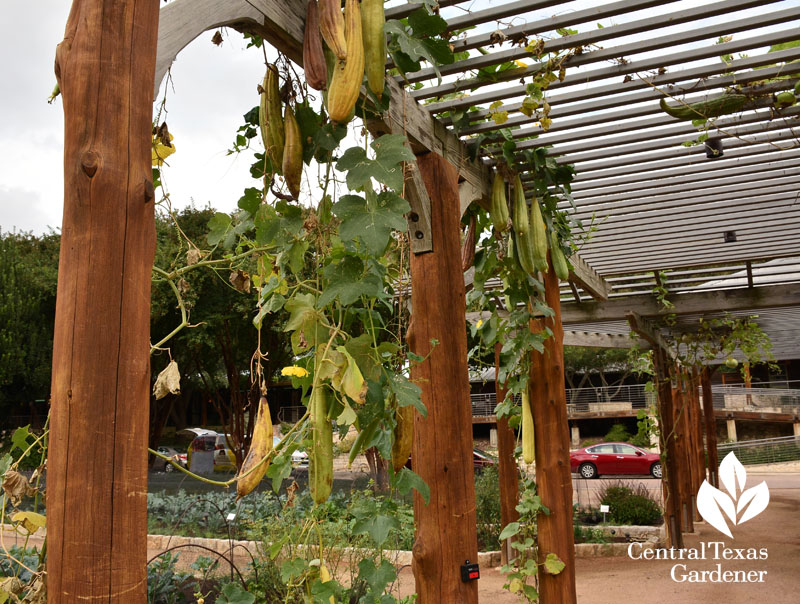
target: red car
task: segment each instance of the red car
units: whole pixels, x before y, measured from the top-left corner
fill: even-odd
[[[601,475],[608,474],[617,475],[621,474],[640,475],[645,475],[649,474],[656,478],[661,478],[662,474],[661,460],[659,455],[640,448],[627,443],[601,443],[570,452],[570,459],[571,471],[578,474],[583,478],[595,478]]]

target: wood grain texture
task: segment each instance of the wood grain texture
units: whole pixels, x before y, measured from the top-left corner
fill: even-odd
[[[673,364],[672,371],[673,378],[672,391],[672,397],[675,420],[675,428],[674,432],[675,450],[678,462],[675,467],[678,490],[678,498],[680,505],[683,532],[693,533],[693,517],[690,502],[690,494],[691,482],[689,476],[689,463],[687,437],[688,423],[686,419],[684,394],[680,383],[681,377],[679,368]]]
[[[704,420],[708,466],[709,481],[711,485],[719,489],[718,470],[719,464],[717,446],[717,441],[716,422],[713,404],[713,399],[711,379],[712,370],[707,365],[701,372],[701,382]]]
[[[159,0],[74,0],[63,40],[57,50],[56,71],[62,94],[65,118],[65,191],[53,353],[51,424],[47,493],[48,539],[48,602],[144,602],[146,598],[146,516],[149,379],[150,284],[155,246],[154,204],[152,197],[151,146],[152,86],[155,64],[159,9]]]
[[[418,167],[431,201],[431,222],[434,252],[411,256],[411,275],[413,294],[413,312],[408,340],[412,352],[429,358],[412,368],[412,379],[422,388],[422,399],[427,408],[427,417],[416,416],[412,458],[413,468],[430,486],[430,505],[415,492],[414,501],[416,532],[412,564],[419,604],[478,604],[477,582],[461,582],[460,567],[466,560],[477,561],[477,542],[472,450],[472,424],[467,362],[467,346],[465,324],[465,293],[461,268],[458,174],[454,167],[438,155],[431,153],[418,158]],[[440,343],[432,350],[431,340],[435,338]]]
[[[539,514],[537,539],[539,562],[543,563],[547,554],[554,553],[567,565],[558,576],[540,572],[539,591],[541,604],[576,604],[574,536],[573,531],[573,494],[569,455],[570,442],[565,388],[563,338],[561,319],[559,281],[553,270],[553,262],[549,261],[549,269],[544,276],[545,302],[554,312],[552,317],[532,321],[531,330],[538,333],[547,326],[554,335],[545,341],[543,353],[534,351],[531,355],[529,395],[534,424],[537,491],[543,503],[550,511],[549,515]]]
[[[679,462],[675,437],[675,418],[667,355],[664,350],[657,348],[653,354],[658,398],[658,415],[660,446],[662,453],[662,487],[664,502],[664,514],[667,528],[668,546],[678,548],[683,548],[682,525],[682,517],[678,470]]]
[[[697,367],[693,367],[691,371],[692,402],[692,409],[694,440],[695,445],[693,452],[695,459],[694,496],[696,505],[696,495],[703,482],[706,478],[706,460],[703,436],[702,416],[700,400],[700,382],[701,384],[700,372]]]
[[[519,483],[517,463],[514,454],[516,443],[514,431],[510,428],[507,417],[497,418],[498,456],[501,518],[501,522],[504,526],[519,519],[519,513],[516,509],[519,499]],[[499,403],[505,399],[507,391],[503,385],[495,379],[496,399]],[[498,342],[495,346],[495,375],[499,375],[499,356],[502,345]],[[508,562],[510,548],[506,542],[501,548],[501,554],[504,564]]]

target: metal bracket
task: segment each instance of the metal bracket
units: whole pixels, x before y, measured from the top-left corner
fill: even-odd
[[[408,162],[405,166],[405,196],[411,207],[408,217],[409,233],[411,240],[412,253],[419,254],[433,251],[433,243],[431,227],[431,202],[416,163]]]

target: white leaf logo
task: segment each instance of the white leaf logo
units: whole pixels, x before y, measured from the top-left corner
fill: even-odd
[[[752,488],[745,490],[747,471],[731,451],[724,459],[720,465],[719,472],[720,481],[728,493],[723,492],[704,481],[697,494],[697,507],[704,520],[729,537],[734,538],[728,525],[728,519],[733,526],[746,522],[762,512],[767,506],[769,502],[769,489],[764,481]]]

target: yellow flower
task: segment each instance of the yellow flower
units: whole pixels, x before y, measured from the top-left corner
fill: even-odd
[[[528,65],[524,62],[520,60],[515,60],[515,62],[518,66],[522,68],[526,68],[527,66]]]
[[[170,144],[169,146],[165,145],[159,137],[155,137],[153,141],[152,154],[152,165],[160,167],[164,162],[164,160],[176,151],[175,144]],[[172,134],[169,135],[170,141],[174,138]]]
[[[479,319],[476,323],[476,329],[480,329],[483,324],[483,321]]]
[[[301,378],[306,377],[308,374],[307,370],[301,367],[292,365],[292,366],[284,367],[281,371],[281,376],[289,376]]]

